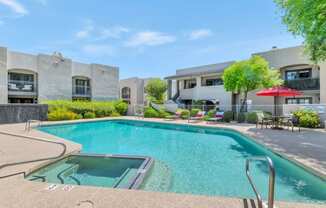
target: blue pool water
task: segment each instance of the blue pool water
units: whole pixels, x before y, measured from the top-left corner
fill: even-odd
[[[145,190],[208,195],[213,195],[237,197],[255,197],[245,175],[245,159],[250,156],[258,156],[267,155],[273,159],[276,169],[276,200],[289,201],[326,203],[326,182],[301,168],[273,153],[240,134],[231,130],[155,123],[139,121],[116,120],[112,121],[93,122],[39,127],[42,131],[82,144],[84,153],[146,155],[154,158],[155,164],[151,174],[142,186]],[[259,162],[252,164],[252,172],[253,178],[259,190],[266,200],[267,195],[268,173],[266,164]]]

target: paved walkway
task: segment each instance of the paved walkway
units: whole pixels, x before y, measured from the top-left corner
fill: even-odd
[[[47,189],[49,184],[24,180],[22,176],[15,176],[4,179],[0,179],[0,207],[10,208],[15,207],[51,208],[64,207],[70,208],[77,207],[84,207],[145,208],[183,208],[187,207],[202,208],[241,208],[245,207],[243,199],[220,197],[210,197],[191,195],[169,193],[149,192],[140,191],[81,186],[75,186],[71,190],[67,190],[64,185],[59,185],[55,190],[51,191]],[[316,170],[323,170],[325,167],[325,138],[325,132],[313,131],[313,135],[305,131],[302,133],[292,133],[284,131],[260,130],[251,125],[225,124],[218,124],[219,127],[234,128],[244,133],[252,135],[255,139],[288,156],[305,162],[310,161],[305,165],[313,165]],[[38,158],[58,156],[62,151],[62,146],[26,139],[19,137],[0,133],[0,165],[9,162],[13,162]],[[21,135],[36,137],[52,141],[59,141],[65,143],[67,147],[65,154],[69,154],[80,150],[82,146],[45,133],[34,130],[28,133],[24,131],[24,124],[15,124],[13,125],[0,125],[0,132],[8,132]],[[0,176],[19,171],[24,171],[29,172],[49,162],[45,161],[11,167],[0,170]],[[326,207],[325,205],[277,202],[277,207],[286,208],[319,208]],[[157,119],[149,119],[154,121],[167,122]],[[205,123],[201,123],[193,125],[206,125]],[[176,121],[179,123],[185,122],[183,121]],[[284,142],[281,137],[286,138]],[[295,148],[301,148],[299,151]]]

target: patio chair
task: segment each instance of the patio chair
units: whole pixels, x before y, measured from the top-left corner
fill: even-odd
[[[266,117],[263,112],[256,112],[257,118],[256,124],[256,128],[258,128],[258,125],[261,125],[261,130],[265,124],[266,128],[269,126],[267,125],[273,125],[273,121],[271,117],[270,119],[267,115]]]
[[[218,111],[215,113],[215,117],[209,118],[207,119],[207,123],[214,122],[222,121],[224,117],[224,112]]]
[[[194,116],[190,116],[188,119],[188,123],[190,123],[190,121],[199,121],[203,120],[204,117],[206,113],[205,111],[200,111]]]
[[[298,131],[301,132],[301,128],[300,125],[299,120],[296,116],[290,115],[290,117],[288,118],[286,118],[281,121],[283,123],[281,124],[288,127],[288,131],[291,127],[291,131],[294,132],[294,127],[296,126],[298,127]]]

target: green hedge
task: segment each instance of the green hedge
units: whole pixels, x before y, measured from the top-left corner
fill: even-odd
[[[192,115],[192,117],[197,115],[201,110],[199,109],[193,108],[192,110],[191,108],[190,115],[191,117]]]
[[[320,118],[317,112],[310,110],[299,110],[295,112],[294,111],[293,115],[298,118],[299,121],[299,125],[302,127],[311,128],[316,128],[320,126]]]
[[[58,100],[53,101],[47,101],[43,103],[48,104],[49,108],[48,113],[49,120],[71,120],[85,118],[101,117],[105,117],[125,115],[128,109],[128,105],[122,101],[76,101]]]

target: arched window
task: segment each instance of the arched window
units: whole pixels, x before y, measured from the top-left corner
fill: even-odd
[[[128,87],[123,87],[121,91],[121,97],[124,101],[125,100],[129,101],[130,99],[131,93],[131,89]]]

